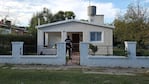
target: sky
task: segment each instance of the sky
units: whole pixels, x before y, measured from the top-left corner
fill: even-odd
[[[12,21],[12,23],[21,26],[29,26],[30,20],[34,13],[35,14],[37,12],[42,11],[45,7],[49,9],[53,13],[55,13],[61,10],[64,11],[73,11],[76,15],[76,19],[80,20],[81,19],[88,19],[87,12],[87,7],[90,5],[88,4],[93,5],[97,7],[97,16],[98,14],[102,14],[104,15],[105,21],[104,22],[108,24],[113,22],[113,21],[118,13],[122,13],[123,14],[126,12],[127,8],[130,3],[133,3],[137,0],[0,0],[0,20],[5,18],[6,16],[7,18],[7,19]],[[141,3],[144,7],[149,8],[149,0],[140,0]]]

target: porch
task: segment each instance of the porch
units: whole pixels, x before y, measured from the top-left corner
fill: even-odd
[[[40,36],[40,38],[38,38],[38,42],[37,51],[38,54],[56,54],[57,52],[56,53],[57,45],[55,45],[59,42],[65,42],[65,38],[66,40],[67,36],[70,36],[70,38],[72,41],[72,52],[77,52],[81,51],[79,49],[79,43],[83,41],[83,32],[77,32],[79,31],[75,32],[62,31],[60,32],[43,32],[43,36]]]

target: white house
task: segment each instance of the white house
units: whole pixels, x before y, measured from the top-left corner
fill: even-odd
[[[86,42],[91,43],[95,45],[98,45],[98,54],[112,54],[113,52],[113,31],[114,27],[112,26],[110,26],[104,25],[104,15],[96,15],[96,7],[94,6],[89,6],[88,9],[89,20],[88,22],[84,21],[80,21],[72,19],[73,20],[68,20],[51,23],[37,26],[38,32],[38,40],[37,45],[38,49],[38,53],[49,54],[56,54],[56,49],[55,51],[56,43],[61,42],[65,42],[66,37],[67,39],[68,34],[72,40],[73,51],[78,52],[79,52],[79,43],[82,42]]]

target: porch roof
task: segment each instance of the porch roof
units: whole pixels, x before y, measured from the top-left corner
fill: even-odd
[[[95,26],[107,28],[114,29],[115,27],[114,26],[104,25],[91,23],[88,22],[75,20],[74,19],[72,20],[68,20],[60,21],[52,23],[45,24],[37,26],[35,27],[38,28],[38,29],[47,27],[61,24],[73,22],[84,24]]]

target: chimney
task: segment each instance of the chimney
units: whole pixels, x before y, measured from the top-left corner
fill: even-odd
[[[88,9],[89,22],[95,24],[99,25],[103,25],[104,23],[104,15],[96,15],[96,6],[89,6]]]

